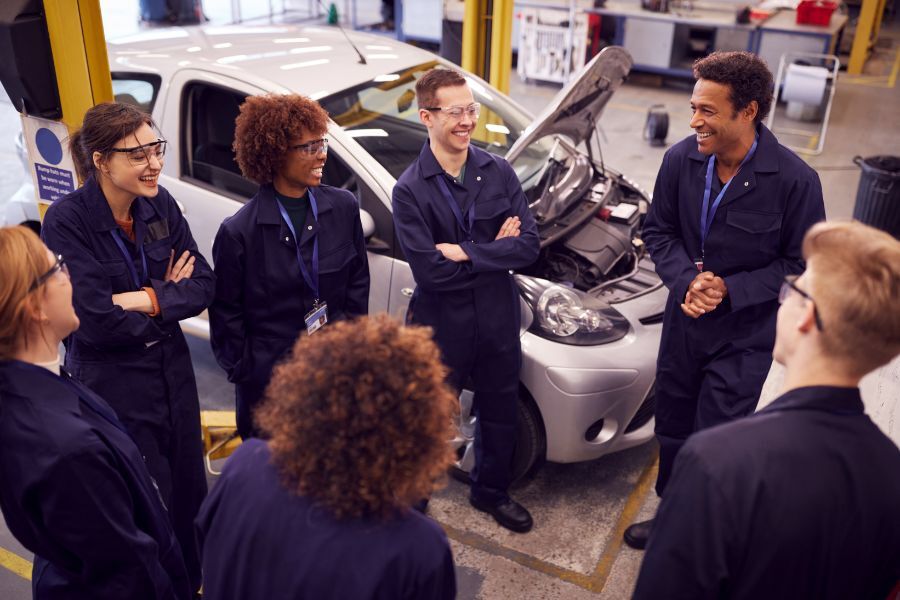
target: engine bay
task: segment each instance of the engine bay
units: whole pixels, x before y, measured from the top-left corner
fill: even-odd
[[[616,175],[602,170],[580,152],[563,160],[551,159],[538,184],[525,192],[537,222],[541,241],[540,259],[524,273],[589,292],[599,292],[605,284],[636,272],[644,256],[644,247],[640,237],[641,226],[648,207],[647,201],[643,194]]]

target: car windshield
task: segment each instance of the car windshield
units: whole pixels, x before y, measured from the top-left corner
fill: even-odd
[[[436,60],[396,72],[379,76],[372,80],[319,101],[335,121],[396,179],[418,156],[427,138],[427,128],[420,122],[415,97],[415,84],[418,79],[431,69],[443,67]],[[503,157],[532,120],[497,91],[471,78],[467,79],[476,101],[481,104],[480,116],[472,136],[473,145]],[[553,149],[553,138],[543,138],[525,149],[513,166],[525,190],[534,187]]]

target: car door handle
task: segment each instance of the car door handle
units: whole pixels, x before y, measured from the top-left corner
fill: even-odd
[[[412,297],[414,293],[414,289],[406,287],[401,289],[401,294],[405,296],[406,297]]]

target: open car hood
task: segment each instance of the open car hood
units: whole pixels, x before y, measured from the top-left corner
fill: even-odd
[[[631,56],[623,47],[611,46],[604,49],[588,63],[574,79],[558,93],[535,120],[516,141],[506,155],[506,159],[511,162],[527,147],[536,140],[554,134],[561,134],[572,140],[576,146],[585,141],[592,135],[603,109],[613,94],[626,78],[633,64]]]

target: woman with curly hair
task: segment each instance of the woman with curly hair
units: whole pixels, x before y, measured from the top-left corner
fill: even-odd
[[[231,458],[200,512],[197,523],[204,576],[204,598],[428,599],[455,598],[455,578],[451,552],[445,535],[437,524],[410,506],[430,494],[454,458],[447,441],[452,435],[456,398],[444,382],[446,373],[428,328],[403,327],[385,314],[337,324],[312,337],[300,336],[289,359],[277,366],[256,420],[269,441],[247,440]]]
[[[0,359],[0,506],[11,534],[35,555],[32,578],[34,599],[135,600],[187,600],[194,597],[183,557],[165,508],[140,451],[108,403],[60,367],[59,347],[61,340],[77,331],[80,321],[75,309],[66,257],[52,254],[33,232],[23,227],[0,228]]]
[[[327,113],[314,101],[298,95],[268,95],[248,98],[237,117],[234,147],[242,174],[261,185],[257,194],[234,215],[223,222],[213,244],[213,258],[218,279],[215,300],[210,308],[211,344],[217,360],[235,386],[238,433],[245,439],[259,435],[252,414],[263,393],[275,363],[290,350],[299,333],[313,334],[324,324],[368,313],[369,272],[358,202],[349,191],[320,185],[327,156]]]

